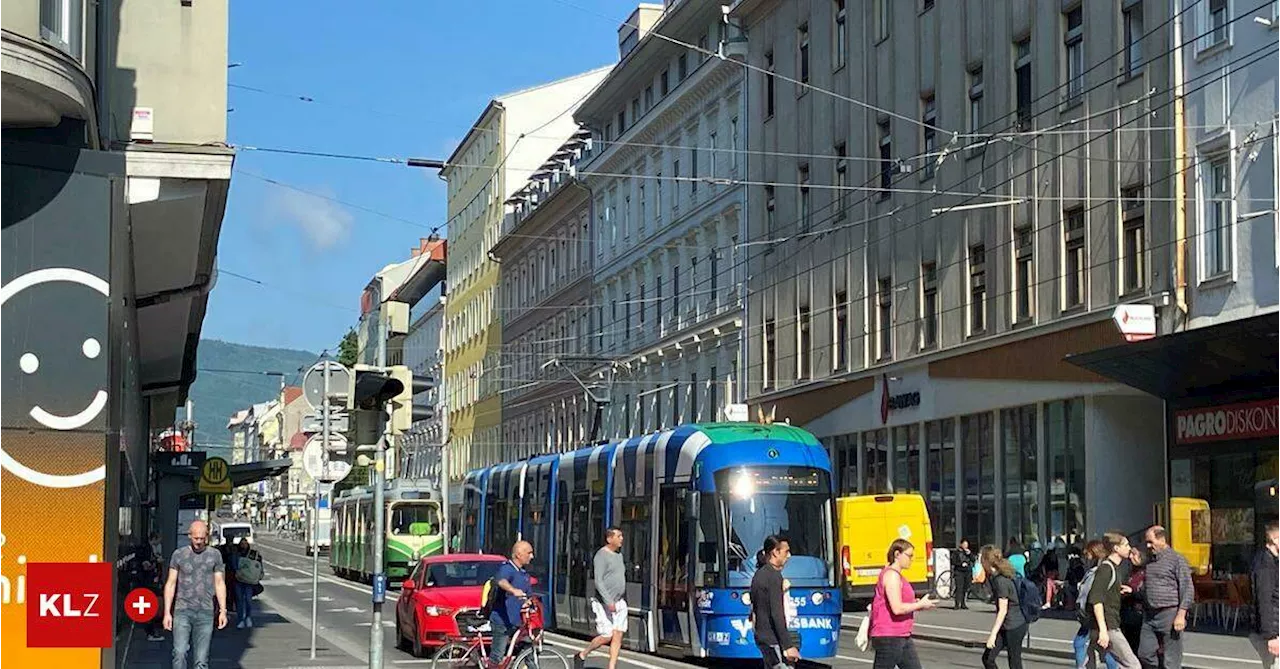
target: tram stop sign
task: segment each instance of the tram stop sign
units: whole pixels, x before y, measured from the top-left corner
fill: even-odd
[[[302,383],[304,400],[314,409],[320,410],[324,404],[324,373],[326,366],[329,370],[329,395],[345,395],[351,382],[351,370],[345,366],[330,360],[325,360],[314,365],[305,372]]]
[[[225,459],[218,457],[206,458],[201,468],[198,489],[199,493],[208,495],[217,494],[230,494],[232,490],[232,484],[230,474],[230,467]]]

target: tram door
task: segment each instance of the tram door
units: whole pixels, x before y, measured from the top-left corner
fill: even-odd
[[[552,484],[557,486],[555,495],[556,519],[554,537],[556,549],[554,562],[555,576],[554,582],[555,598],[554,614],[557,626],[569,627],[569,603],[571,563],[574,549],[570,534],[572,527],[570,510],[572,504],[567,485],[562,481],[556,481]]]
[[[670,646],[691,647],[690,597],[689,579],[691,560],[690,522],[686,512],[688,489],[683,485],[664,485],[659,489],[658,602],[659,643]]]

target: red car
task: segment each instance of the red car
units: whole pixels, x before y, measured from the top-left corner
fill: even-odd
[[[481,554],[449,554],[422,558],[408,580],[404,581],[396,607],[397,645],[402,649],[411,649],[415,656],[423,656],[424,648],[441,646],[452,637],[473,637],[477,632],[489,636],[489,622],[479,615],[483,586],[506,560],[504,556]]]

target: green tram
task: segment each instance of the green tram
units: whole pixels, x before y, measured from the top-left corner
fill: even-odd
[[[392,583],[408,577],[420,558],[442,552],[441,511],[438,495],[432,488],[422,484],[398,481],[387,486],[385,494],[385,519],[384,572]],[[332,516],[330,526],[330,566],[334,573],[342,577],[371,583],[374,570],[373,555],[373,490],[364,486],[346,490],[332,502]]]

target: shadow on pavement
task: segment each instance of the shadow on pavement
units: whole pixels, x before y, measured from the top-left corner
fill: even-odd
[[[254,616],[254,628],[236,630],[234,620],[229,620],[226,628],[214,631],[210,649],[210,669],[244,668],[249,669],[269,669],[291,667],[352,667],[363,666],[358,660],[320,640],[317,647],[317,660],[309,660],[310,631],[255,602],[259,607]],[[127,669],[167,669],[172,666],[172,645],[171,634],[165,632],[165,641],[149,642],[142,627],[134,626],[127,657],[123,666]],[[189,658],[187,666],[193,666]]]

